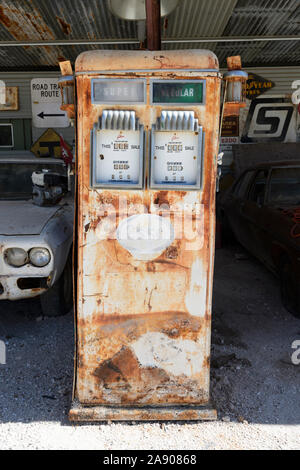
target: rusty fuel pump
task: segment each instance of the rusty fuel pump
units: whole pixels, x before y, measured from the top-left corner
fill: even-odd
[[[76,356],[73,404],[69,415],[72,421],[125,420],[183,420],[216,419],[216,412],[209,403],[211,311],[215,231],[215,196],[219,134],[221,77],[216,56],[212,52],[201,50],[169,51],[103,51],[84,52],[76,59],[75,72],[77,136],[77,191],[75,243],[76,331]],[[71,86],[72,81],[68,71],[61,84]],[[71,106],[69,111],[72,118],[75,111]]]

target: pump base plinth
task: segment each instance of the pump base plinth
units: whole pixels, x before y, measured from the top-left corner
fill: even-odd
[[[164,406],[121,406],[95,405],[83,405],[77,401],[73,401],[69,414],[69,419],[74,422],[107,421],[155,421],[159,420],[164,421],[196,421],[200,420],[207,421],[212,421],[217,419],[217,411],[209,404],[202,405]]]

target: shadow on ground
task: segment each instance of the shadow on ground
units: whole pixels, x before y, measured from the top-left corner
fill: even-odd
[[[300,366],[292,363],[291,357],[294,351],[291,344],[300,337],[300,320],[293,317],[281,305],[279,281],[258,262],[237,245],[231,245],[225,249],[217,250],[216,255],[213,304],[213,310],[211,382],[212,395],[221,416],[227,416],[234,420],[266,424],[300,424],[300,404],[299,400]]]

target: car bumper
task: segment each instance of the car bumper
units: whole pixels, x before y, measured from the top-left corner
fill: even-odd
[[[0,276],[0,300],[16,300],[30,298],[35,297],[41,294],[47,290],[49,282],[49,278],[45,277],[25,277],[17,276],[19,277],[8,275],[10,276]]]

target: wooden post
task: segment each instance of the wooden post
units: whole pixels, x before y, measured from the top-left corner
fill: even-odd
[[[147,50],[161,50],[161,25],[160,4],[160,0],[146,0],[146,22],[147,44]]]

